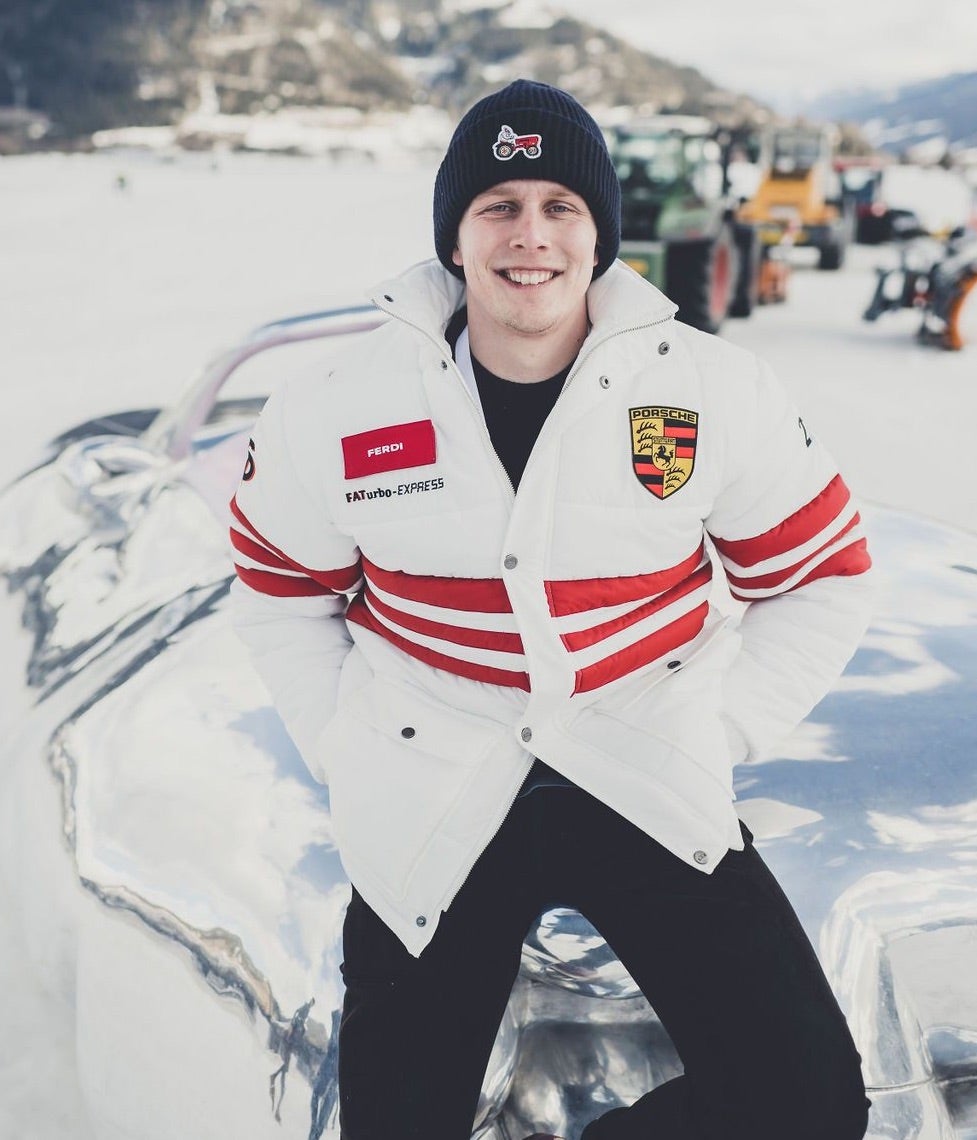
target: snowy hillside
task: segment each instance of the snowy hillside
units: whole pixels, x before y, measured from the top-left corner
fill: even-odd
[[[806,106],[803,113],[820,118],[861,123],[873,145],[896,154],[903,153],[937,138],[954,149],[977,147],[977,125],[974,118],[974,106],[977,99],[977,71],[969,71],[900,86],[890,90],[863,90],[828,94]]]

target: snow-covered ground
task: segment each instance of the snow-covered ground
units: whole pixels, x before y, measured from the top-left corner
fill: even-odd
[[[26,467],[52,434],[100,413],[169,402],[205,359],[253,326],[272,318],[360,297],[370,284],[431,252],[430,199],[433,168],[242,156],[184,156],[175,161],[116,155],[0,159],[0,365],[5,421],[0,457],[0,486]],[[789,303],[759,310],[749,321],[729,322],[724,335],[766,356],[793,392],[810,429],[825,438],[858,496],[977,531],[977,347],[955,355],[921,347],[912,339],[917,317],[903,311],[866,326],[859,318],[873,287],[872,267],[894,256],[891,251],[858,248],[840,273],[819,273],[804,263],[794,267]],[[4,995],[4,1028],[0,1036],[0,1138],[94,1140],[85,1130],[72,1074],[71,1028],[57,1020],[58,1002],[31,984],[30,958],[15,929],[6,929],[0,887],[0,990]],[[19,630],[0,627],[0,733],[14,728],[24,707],[20,678],[25,649]],[[31,1061],[44,1040],[44,1068]]]

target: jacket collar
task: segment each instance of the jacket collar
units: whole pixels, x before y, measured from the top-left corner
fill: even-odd
[[[444,330],[453,313],[464,304],[465,284],[448,272],[437,259],[432,259],[415,265],[397,277],[381,283],[373,291],[371,300],[380,309],[416,328],[440,344],[444,343]],[[592,342],[628,330],[641,328],[667,320],[677,311],[677,306],[656,288],[622,262],[617,260],[590,288],[587,294],[588,310],[593,327],[589,338]]]

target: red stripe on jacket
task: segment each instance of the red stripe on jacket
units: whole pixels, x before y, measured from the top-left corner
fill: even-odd
[[[269,549],[232,527],[230,531],[231,541],[234,548],[249,558],[266,566],[281,570],[292,570],[292,566],[277,554],[272,553]]]
[[[652,573],[606,578],[578,579],[546,582],[545,587],[551,614],[556,618],[589,610],[623,604],[632,601],[641,601],[670,589],[679,584],[694,572],[702,561],[704,544],[700,543],[696,551],[674,567]]]
[[[692,611],[652,634],[602,660],[576,672],[575,693],[589,692],[620,678],[662,657],[693,638],[702,630],[708,613],[708,602],[703,602]]]
[[[419,602],[442,608],[487,613],[512,613],[512,607],[502,579],[469,579],[458,577],[416,575],[401,571],[390,571],[381,568],[364,557],[362,561],[364,573],[374,584],[385,592],[407,600]]]
[[[850,522],[840,531],[807,556],[785,568],[761,575],[751,576],[742,576],[726,574],[730,585],[748,589],[766,589],[779,586],[801,570],[825,550],[837,542],[846,534],[861,523],[860,517],[857,513]]]
[[[579,650],[590,646],[615,634],[621,630],[633,625],[658,612],[709,582],[712,577],[712,567],[710,563],[706,563],[678,585],[621,616],[586,630],[562,635],[563,644],[571,651]]]
[[[249,587],[259,593],[276,597],[300,597],[321,596],[333,593],[331,589],[307,577],[287,575],[245,567],[235,563],[235,569],[239,578]]]
[[[307,569],[288,557],[285,553],[265,538],[252,524],[243,511],[238,502],[235,495],[230,502],[230,509],[235,518],[243,525],[253,538],[263,545],[267,549],[279,557],[291,568],[306,573],[310,573]]]
[[[760,535],[740,540],[728,540],[712,536],[719,553],[743,568],[752,566],[767,559],[777,557],[803,545],[816,537],[839,516],[850,500],[850,493],[841,476],[837,475],[816,497],[781,523]]]
[[[245,583],[260,592],[276,596],[310,596],[327,592],[345,593],[352,589],[361,578],[360,560],[346,567],[316,570],[308,568],[297,562],[269,541],[251,524],[238,503],[235,496],[229,504],[232,514],[258,543],[280,560],[284,567],[304,576],[325,589],[301,591],[285,584],[293,584],[298,580],[292,577],[267,571],[250,570],[236,565],[238,574]],[[231,541],[243,553],[251,554],[246,550],[242,549],[235,540],[235,531],[231,527]],[[263,558],[255,558],[267,565],[275,564]]]
[[[863,538],[849,544],[842,549],[813,568],[810,573],[797,582],[788,593],[820,578],[835,576],[855,576],[865,572],[871,567],[872,562],[867,550],[866,540]],[[747,594],[742,593],[730,584],[730,591],[733,597],[740,601],[751,602],[761,602],[765,599],[756,599]],[[744,578],[744,582],[752,581]]]
[[[519,633],[494,631],[448,624],[420,617],[392,607],[379,598],[367,585],[366,594],[370,608],[387,618],[395,624],[420,634],[466,646],[520,654],[525,651]]]
[[[528,692],[530,688],[528,673],[491,667],[462,660],[427,648],[399,635],[377,620],[367,606],[361,593],[354,599],[346,613],[347,620],[370,630],[411,656],[433,667],[474,680],[501,686],[518,688]]]

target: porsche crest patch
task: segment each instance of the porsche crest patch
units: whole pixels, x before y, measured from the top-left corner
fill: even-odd
[[[629,408],[631,432],[633,468],[638,479],[647,490],[660,499],[664,499],[678,491],[688,482],[694,467],[699,413],[685,409],[666,407]]]

